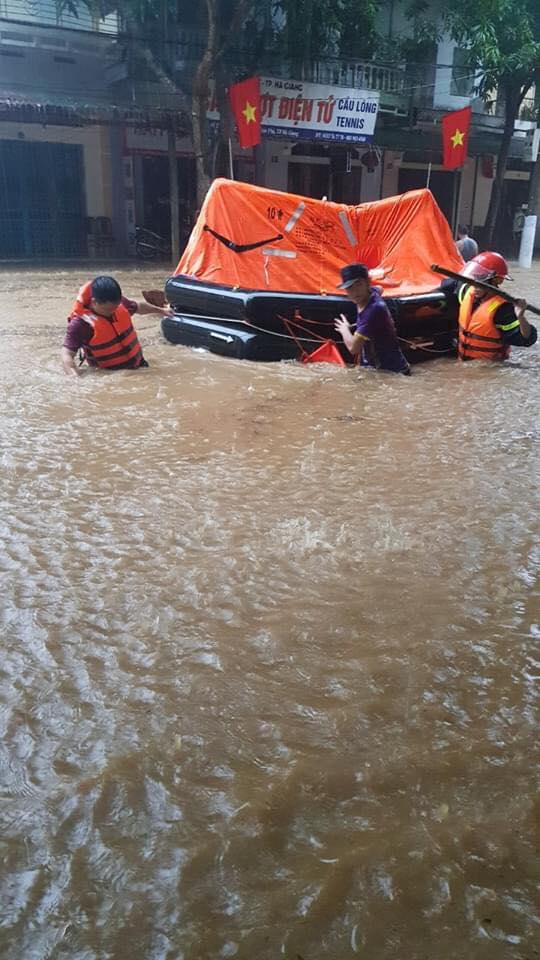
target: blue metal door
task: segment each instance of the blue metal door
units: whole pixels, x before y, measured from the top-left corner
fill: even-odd
[[[0,259],[55,258],[78,257],[86,254],[84,184],[82,146],[78,145],[12,140],[0,140]]]

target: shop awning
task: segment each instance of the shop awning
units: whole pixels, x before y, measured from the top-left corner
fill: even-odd
[[[50,125],[80,126],[89,124],[110,125],[127,124],[137,127],[148,127],[154,129],[168,129],[174,121],[177,134],[182,135],[189,131],[190,126],[183,99],[180,95],[176,104],[170,99],[165,105],[162,98],[155,98],[155,102],[149,97],[147,102],[137,102],[125,101],[119,98],[95,99],[83,97],[68,97],[61,95],[14,91],[0,88],[0,120]]]

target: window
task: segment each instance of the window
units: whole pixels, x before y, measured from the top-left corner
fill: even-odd
[[[453,52],[452,75],[450,90],[451,96],[470,97],[474,94],[474,68],[471,67],[469,61],[469,50],[465,48],[455,47]]]

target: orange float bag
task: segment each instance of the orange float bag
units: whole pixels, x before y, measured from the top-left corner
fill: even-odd
[[[459,272],[463,265],[447,222],[429,190],[423,189],[357,206],[349,206],[217,178],[210,187],[176,272],[204,282],[250,290],[345,295],[336,287],[340,280],[340,268],[346,263],[363,262],[369,267],[371,277],[382,289],[383,294],[399,296],[428,292],[439,286],[439,280],[430,269],[433,262],[442,263],[449,269]]]
[[[307,363],[324,362],[337,364],[343,367],[347,366],[335,342],[328,340],[322,343],[320,347],[316,348],[313,352],[309,354],[305,353],[301,358],[303,363]]]

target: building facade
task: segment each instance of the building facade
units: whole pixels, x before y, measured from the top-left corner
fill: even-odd
[[[183,101],[147,82],[135,97],[129,78],[129,71],[119,39],[119,21],[114,13],[100,19],[92,18],[84,4],[72,4],[69,11],[58,14],[55,0],[0,0],[0,260],[71,259],[133,255],[135,250],[136,198],[133,155],[126,136],[130,125],[141,130],[163,129],[173,124],[182,130]]]
[[[59,15],[54,0],[0,0],[0,259],[76,258],[133,255],[136,223],[167,237],[170,231],[168,128],[174,121],[180,200],[180,234],[186,240],[196,209],[195,158],[185,114],[190,105],[148,76],[143,78],[125,55],[118,19],[114,13],[102,19],[92,18],[83,4]],[[463,51],[443,35],[423,64],[383,63],[327,57],[304,66],[302,82],[320,84],[321,95],[338,99],[344,90],[372,92],[378,96],[377,120],[372,138],[362,143],[266,132],[260,148],[244,151],[234,144],[234,177],[273,188],[355,204],[429,185],[451,225],[466,221],[480,240],[489,202],[503,125],[501,103],[486,104],[475,96],[475,80],[465,65]],[[532,100],[515,126],[502,201],[502,235],[509,238],[506,253],[513,254],[511,224],[515,210],[526,200],[532,163],[524,158],[525,136],[536,127]],[[470,104],[473,112],[468,159],[461,173],[443,170],[440,120],[444,114]],[[193,26],[179,33],[175,67],[179,87],[187,88],[195,65],[185,52],[204,46],[204,34]],[[389,43],[411,29],[402,4],[396,0],[383,5],[378,31]],[[290,64],[273,61],[271,74],[276,81],[295,81]]]

